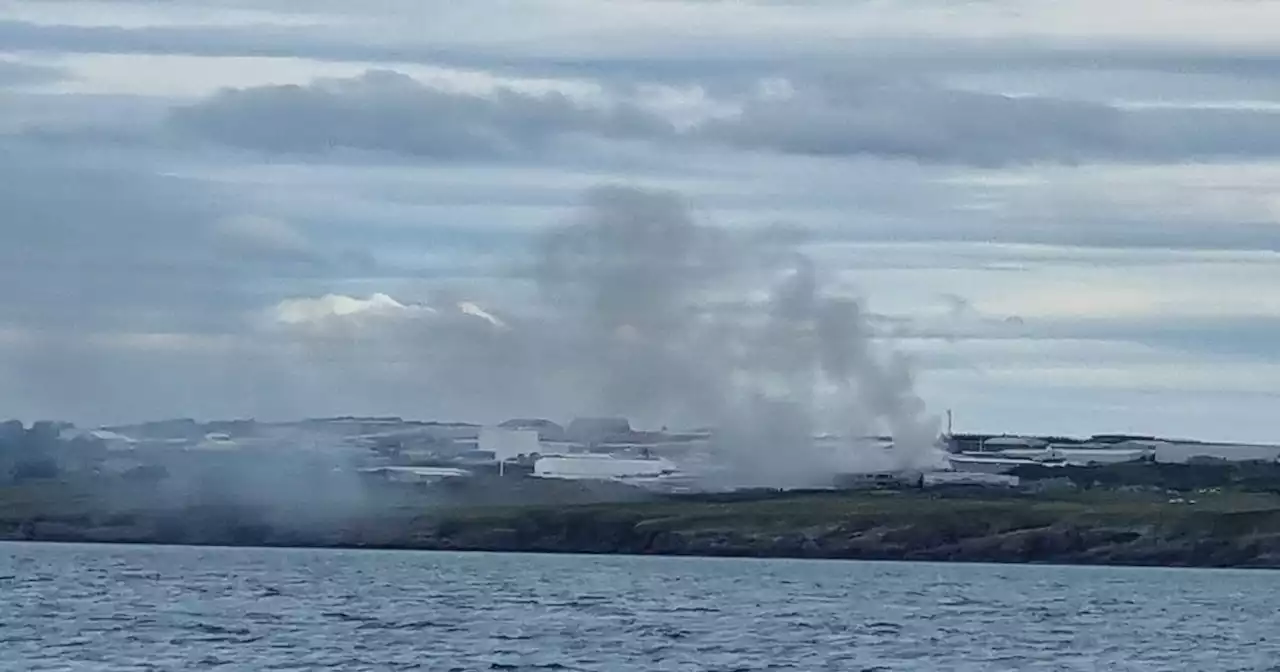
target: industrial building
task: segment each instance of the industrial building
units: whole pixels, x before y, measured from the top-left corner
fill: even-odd
[[[1200,461],[1253,462],[1275,462],[1280,459],[1280,446],[1247,444],[1172,442],[1160,442],[1154,449],[1154,460],[1159,463],[1182,464]]]
[[[379,476],[390,482],[409,483],[433,483],[447,480],[469,478],[473,476],[472,472],[464,469],[435,467],[391,466],[363,468],[358,471],[363,474]]]

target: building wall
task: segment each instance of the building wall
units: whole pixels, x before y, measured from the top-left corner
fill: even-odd
[[[1061,457],[1066,460],[1069,464],[1083,466],[1092,465],[1113,464],[1138,461],[1148,456],[1150,451],[1142,450],[1077,449],[1065,448],[1054,451]]]
[[[542,452],[538,430],[522,430],[485,427],[480,432],[477,450],[493,453],[497,461],[508,461],[523,455],[531,455]]]
[[[921,483],[925,487],[929,487],[945,485],[977,485],[1015,487],[1019,485],[1020,479],[1016,476],[1001,474],[995,474],[975,472],[928,472],[923,474]]]
[[[953,456],[948,457],[953,470],[957,472],[996,474],[1004,474],[1029,462],[1023,460],[1002,460],[998,458],[976,459],[967,459],[962,456]]]
[[[603,457],[542,457],[534,464],[534,474],[543,477],[578,478],[598,478],[603,479],[639,476],[654,476],[675,470],[675,465],[667,460],[661,459],[634,460]]]
[[[1251,445],[1243,444],[1190,444],[1168,443],[1156,447],[1154,452],[1156,461],[1162,463],[1186,463],[1197,458],[1219,459],[1229,461],[1262,461],[1273,462],[1280,459],[1280,446]]]
[[[983,450],[990,451],[1012,449],[1029,449],[1042,448],[1046,446],[1048,442],[1042,439],[1033,437],[991,437],[982,442]]]

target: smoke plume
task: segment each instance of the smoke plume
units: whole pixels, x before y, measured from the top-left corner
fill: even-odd
[[[450,381],[446,394],[510,416],[584,414],[627,416],[641,426],[714,427],[721,477],[737,484],[800,486],[829,483],[833,472],[916,467],[933,458],[936,427],[913,392],[909,368],[900,356],[879,352],[857,301],[825,292],[820,270],[784,237],[735,232],[697,221],[686,203],[675,193],[609,186],[589,190],[576,216],[543,234],[530,254],[536,293],[527,304],[490,307],[502,318],[501,329],[457,311],[451,319],[434,312],[420,335],[428,345],[416,362],[422,376]],[[834,432],[850,440],[828,447],[814,443],[817,432]],[[889,433],[896,439],[891,451],[857,438]]]
[[[715,446],[729,472],[723,475],[739,484],[819,485],[839,471],[920,467],[934,457],[935,425],[912,390],[910,371],[902,356],[879,352],[857,301],[824,292],[820,271],[808,257],[778,238],[741,236],[695,220],[686,204],[676,194],[604,186],[590,192],[577,219],[547,233],[536,258],[543,310],[553,318],[541,327],[551,346],[570,342],[580,361],[563,369],[579,376],[572,384],[595,411],[636,417],[649,422],[711,424],[716,428]],[[817,432],[835,432],[848,440],[825,448],[814,443]],[[892,434],[895,447],[887,451],[864,438],[883,433]],[[753,302],[740,298],[764,291],[766,300]],[[736,298],[736,310],[725,310],[725,297]]]
[[[452,286],[447,301],[405,305],[388,297],[348,303],[333,325],[308,336],[327,366],[339,361],[334,349],[350,348],[353,375],[341,383],[344,390],[363,379],[379,391],[417,399],[422,409],[456,418],[493,422],[507,417],[626,416],[640,427],[713,427],[718,477],[733,485],[803,486],[828,484],[835,472],[919,467],[935,457],[936,428],[914,392],[908,363],[875,341],[858,302],[828,291],[821,270],[798,249],[793,237],[728,229],[699,221],[687,203],[676,193],[605,185],[589,191],[572,217],[540,234],[527,257],[528,294],[514,289],[493,305]],[[281,306],[292,328],[314,323],[300,305]],[[892,434],[892,451],[860,438]],[[817,433],[840,434],[845,442],[814,442]],[[338,305],[331,296],[308,307],[320,310]]]

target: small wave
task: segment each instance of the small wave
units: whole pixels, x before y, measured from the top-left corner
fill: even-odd
[[[520,664],[502,663],[489,663],[489,669],[573,669],[565,664],[559,663]]]
[[[363,621],[357,626],[357,630],[417,630],[443,628],[452,627],[447,624],[443,624],[432,620],[419,620],[399,622],[390,622],[377,619],[369,619]]]
[[[205,623],[197,623],[187,627],[188,629],[207,634],[218,635],[224,635],[245,636],[251,634],[251,629],[240,627],[228,627],[215,624]]]
[[[326,618],[330,618],[346,622],[369,622],[379,620],[373,617],[339,611],[325,611],[321,615]]]

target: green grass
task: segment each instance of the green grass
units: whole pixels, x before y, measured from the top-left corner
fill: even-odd
[[[1211,531],[1230,521],[1251,521],[1227,526],[1280,527],[1280,497],[1267,494],[1233,493],[1197,495],[1194,503],[1170,503],[1168,496],[1137,493],[1093,492],[1074,493],[1051,499],[1001,497],[992,499],[950,498],[912,492],[811,494],[751,501],[723,502],[676,501],[623,504],[598,504],[567,507],[500,507],[442,511],[428,517],[458,525],[509,527],[514,521],[549,522],[567,519],[604,524],[630,524],[653,529],[687,531],[730,530],[753,533],[780,532],[841,526],[856,528],[908,525],[939,530],[970,530],[990,533],[1055,525],[1099,526],[1104,525],[1169,525]]]
[[[97,540],[119,538],[154,542],[313,545],[369,545],[395,547],[596,552],[662,552],[779,555],[813,552],[826,557],[871,557],[1018,561],[1147,562],[1154,564],[1280,564],[1280,495],[1229,490],[1188,494],[1186,502],[1172,502],[1165,494],[1090,490],[1045,497],[993,492],[893,491],[771,494],[752,499],[706,497],[669,498],[643,502],[523,506],[444,506],[413,492],[379,501],[385,504],[303,526],[290,514],[214,505],[177,509],[159,506],[127,489],[107,492],[85,484],[46,482],[0,488],[0,533],[37,529],[41,521],[57,524],[51,534]]]

